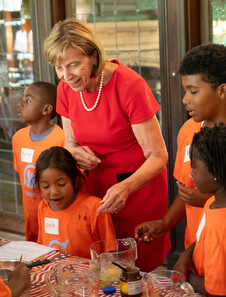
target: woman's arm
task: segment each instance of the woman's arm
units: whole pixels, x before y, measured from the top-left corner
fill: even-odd
[[[71,125],[71,120],[62,116],[61,119],[62,119],[62,123],[65,136],[65,147],[68,149],[73,148],[79,146],[79,145],[76,141],[74,137],[73,131]]]
[[[168,155],[164,140],[163,139],[159,124],[155,115],[153,117],[145,121],[138,124],[132,125],[132,129],[137,140],[143,151],[146,160],[140,168],[131,176],[131,180],[127,179],[127,182],[129,182],[129,192],[131,193],[137,191],[145,185],[151,180],[159,174],[165,167],[168,160]]]
[[[65,148],[69,151],[70,151],[73,156],[77,162],[77,163],[80,168],[90,170],[96,167],[101,161],[100,159],[96,157],[93,151],[88,148],[90,147],[84,146],[80,146],[75,139],[72,127],[71,126],[71,120],[64,117],[62,117],[63,131],[64,129],[65,137]]]
[[[158,122],[156,116],[155,116],[141,123],[132,125],[132,129],[136,138],[142,149],[146,160],[139,169],[135,172],[129,177],[121,182],[114,185],[107,191],[102,201],[103,205],[99,208],[99,212],[113,212],[117,211],[125,206],[126,201],[129,194],[134,192],[140,189],[144,186],[151,180],[159,174],[165,167],[168,159],[168,155]]]

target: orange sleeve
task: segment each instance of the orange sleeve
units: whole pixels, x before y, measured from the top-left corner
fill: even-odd
[[[174,173],[173,174],[175,179],[176,179],[182,183],[187,187],[191,188],[195,188],[193,181],[190,179],[190,175],[191,169],[189,152],[193,137],[195,133],[199,132],[201,127],[201,123],[197,123],[192,119],[187,120],[181,128],[178,134],[177,141],[177,152],[174,169]],[[195,240],[195,236],[197,229],[201,212],[202,212],[202,208],[195,207],[185,204],[186,210],[186,217],[187,221],[185,233],[185,237],[184,242],[185,248],[188,248]]]
[[[0,277],[0,297],[12,297],[12,294],[10,288],[6,285],[4,283],[2,279]]]
[[[199,132],[201,127],[201,123],[196,123],[193,119],[189,119],[181,128],[178,134],[177,141],[177,151],[175,163],[174,168],[174,174],[173,172],[174,177],[182,183],[186,185],[187,187],[194,188],[194,184],[190,178],[189,176],[191,170],[189,153],[190,145],[191,145],[194,134],[194,133]]]
[[[12,144],[14,156],[14,167],[15,171],[19,172],[18,171],[18,167],[17,163],[18,164],[17,160],[17,156],[18,152],[16,142],[17,144],[17,136],[18,132],[16,132],[13,136],[12,140]]]
[[[95,231],[98,235],[99,239],[97,240],[103,240],[116,238],[116,236],[114,226],[112,220],[111,214],[107,213],[98,213],[96,224],[96,229]]]
[[[95,196],[90,195],[89,198],[89,203],[92,203],[92,207],[90,207],[90,214],[92,218],[91,221],[91,231],[93,238],[96,238],[96,242],[97,241],[116,238],[116,235],[114,225],[112,219],[112,217],[110,213],[98,213],[98,211],[97,211],[101,204],[100,203],[101,199]]]

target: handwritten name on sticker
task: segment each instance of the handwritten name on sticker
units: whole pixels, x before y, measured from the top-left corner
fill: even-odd
[[[23,162],[32,163],[33,156],[34,154],[34,150],[32,149],[22,148],[21,151],[21,161]]]
[[[59,235],[59,221],[58,219],[50,218],[45,218],[45,233],[50,234]]]

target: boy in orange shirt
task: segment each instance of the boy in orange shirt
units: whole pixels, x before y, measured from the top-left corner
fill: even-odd
[[[14,165],[15,169],[19,174],[22,190],[24,215],[25,221],[25,235],[27,240],[36,242],[38,234],[38,206],[41,200],[41,197],[37,187],[34,187],[33,180],[35,170],[35,166],[37,159],[42,151],[55,145],[64,146],[64,140],[65,138],[63,130],[57,125],[50,122],[56,116],[56,93],[57,87],[51,83],[43,82],[35,82],[27,87],[24,92],[23,99],[18,104],[18,115],[21,122],[30,125],[17,131],[14,135],[12,141],[14,156]]]
[[[214,197],[209,198],[204,207],[196,235],[196,241],[186,250],[182,253],[175,266],[174,269],[183,273],[196,291],[206,296],[226,296],[226,242],[225,238],[226,230],[226,141],[226,125],[222,123],[211,128],[203,127],[199,133],[195,134],[190,148],[191,170],[191,178],[201,193],[214,193]]]
[[[141,241],[148,242],[163,235],[176,225],[180,220],[186,216],[187,224],[185,234],[185,249],[195,241],[195,236],[203,206],[208,198],[212,197],[212,193],[201,193],[195,186],[189,175],[191,171],[189,153],[189,148],[193,138],[194,133],[200,132],[201,126],[211,127],[216,123],[222,122],[226,123],[226,46],[218,44],[208,44],[196,47],[187,53],[181,62],[179,71],[182,76],[182,84],[185,90],[185,94],[182,101],[191,117],[180,129],[177,140],[178,147],[174,170],[174,177],[177,179],[178,193],[169,209],[161,221],[152,221],[146,222],[136,227],[135,232],[135,237]]]
[[[36,165],[35,182],[39,187],[44,199],[39,205],[38,214],[39,224],[38,243],[51,247],[55,247],[63,253],[90,259],[90,245],[96,241],[115,238],[115,231],[110,213],[99,213],[97,211],[101,204],[101,199],[87,193],[83,183],[84,177],[78,168],[75,160],[69,151],[61,147],[52,147],[41,154],[37,161]]]

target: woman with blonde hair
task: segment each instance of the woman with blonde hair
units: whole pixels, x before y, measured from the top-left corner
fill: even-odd
[[[134,227],[145,220],[158,220],[164,215],[168,207],[168,197],[166,164],[168,159],[168,155],[158,122],[155,114],[160,108],[149,87],[143,78],[134,71],[116,60],[108,61],[105,56],[104,50],[95,34],[84,24],[76,19],[72,18],[56,23],[50,34],[44,42],[43,51],[48,62],[53,65],[60,82],[58,86],[57,111],[62,117],[63,128],[65,133],[65,146],[72,154],[80,167],[86,171],[88,188],[91,194],[104,198],[98,212],[111,212],[115,226],[117,238],[134,237]],[[169,233],[158,239],[151,246],[138,241],[138,258],[136,264],[142,271],[151,271],[160,265],[163,261],[170,248]]]

